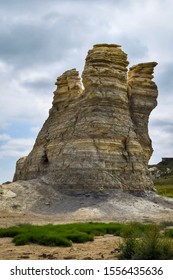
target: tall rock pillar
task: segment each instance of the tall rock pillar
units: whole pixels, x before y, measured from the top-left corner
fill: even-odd
[[[155,108],[157,104],[157,100],[156,100],[158,93],[156,84],[152,80],[153,76],[154,68],[157,64],[156,62],[151,62],[147,63],[142,63],[131,67],[128,73],[128,89],[129,101],[131,116],[132,120],[134,124],[134,128],[140,143],[143,149],[144,160],[147,165],[153,151],[150,138],[148,134],[148,122],[151,111]]]
[[[38,135],[34,147],[30,153],[25,159],[18,161],[14,180],[29,180],[35,178],[39,178],[54,186],[59,189],[81,189],[85,190],[118,189],[134,191],[138,190],[152,190],[154,186],[149,176],[147,163],[151,154],[151,145],[148,133],[148,118],[151,111],[156,104],[157,89],[152,80],[153,63],[138,65],[131,68],[127,80],[127,67],[128,65],[127,56],[121,49],[119,45],[107,44],[97,44],[88,53],[82,77],[84,89],[82,86],[78,72],[74,69],[67,71],[57,79],[57,88],[54,93],[53,105],[49,113],[49,116]]]

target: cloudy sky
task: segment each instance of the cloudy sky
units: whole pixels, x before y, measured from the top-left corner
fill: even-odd
[[[114,43],[121,44],[123,49],[128,55],[130,66],[140,62],[155,61],[159,63],[155,70],[155,78],[159,91],[158,106],[150,116],[150,136],[153,142],[154,152],[150,163],[158,163],[162,157],[173,157],[173,27],[173,0],[66,0],[0,0],[0,183],[12,179],[14,172],[16,160],[20,157],[28,154],[32,147],[38,132],[47,117],[52,101],[56,78],[66,70],[76,68],[82,73],[87,52],[95,43]]]

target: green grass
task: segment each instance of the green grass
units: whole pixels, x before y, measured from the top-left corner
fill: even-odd
[[[165,232],[165,237],[162,237],[159,227],[153,225],[153,226],[149,232],[145,234],[142,238],[135,238],[134,235],[130,235],[124,239],[124,241],[120,246],[120,250],[119,259],[129,260],[133,259],[134,260],[172,260],[173,258],[173,243],[171,239],[169,238],[172,237],[173,239],[173,231],[169,230]]]
[[[173,186],[173,176],[168,177],[166,176],[167,177],[162,177],[158,179],[156,179],[155,178],[154,183],[159,186],[164,186],[168,185]]]
[[[57,225],[52,225],[50,224],[41,226],[25,224],[14,227],[4,228],[0,229],[0,237],[13,237],[12,241],[17,245],[24,245],[33,243],[48,246],[62,246],[66,247],[70,246],[74,243],[82,243],[90,241],[93,241],[95,236],[109,234],[114,234],[123,238],[123,242],[120,246],[120,250],[119,259],[173,259],[173,229],[168,228],[173,225],[173,221],[164,221],[158,225],[152,224],[145,224],[136,222],[124,224],[116,223],[80,223]]]
[[[173,186],[169,185],[164,185],[166,186],[156,186],[157,190],[157,193],[162,196],[173,198]]]
[[[103,235],[108,233],[115,234],[119,235],[123,229],[123,225],[110,223],[111,224],[95,223],[75,223],[77,224],[54,225],[50,225],[52,224],[42,226],[26,225],[20,225],[16,227],[11,227],[3,229],[0,229],[0,237],[12,237],[13,239],[12,241],[17,245],[23,245],[32,243],[36,243],[41,245],[52,246],[71,246],[72,242],[77,243],[83,243],[89,241],[93,241],[95,235]]]
[[[173,238],[173,229],[169,229],[165,230],[165,236],[171,238]]]
[[[164,229],[171,226],[172,228],[173,224],[173,221],[163,221],[161,222],[160,223],[160,228],[163,229]]]
[[[32,243],[36,243],[41,245],[50,246],[70,246],[74,243],[83,243],[89,241],[93,241],[95,236],[103,235],[108,234],[112,234],[123,237],[128,235],[130,231],[131,232],[138,237],[142,236],[148,232],[149,232],[152,226],[151,224],[129,223],[131,224],[107,223],[74,223],[76,224],[53,225],[49,224],[49,225],[40,226],[30,225],[20,225],[15,227],[11,227],[3,229],[0,229],[0,237],[13,237],[12,241],[17,245],[23,245]]]
[[[173,176],[168,176],[170,177],[164,177],[154,180],[154,183],[156,187],[157,191],[159,195],[173,198]]]

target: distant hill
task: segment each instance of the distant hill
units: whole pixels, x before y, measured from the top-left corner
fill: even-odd
[[[149,169],[152,177],[154,179],[162,177],[166,177],[173,176],[173,158],[169,157],[171,158],[162,158],[162,161],[157,164],[153,165],[149,165]]]
[[[149,170],[155,186],[159,195],[161,195],[169,197],[173,197],[173,158],[162,158],[162,161],[155,165],[151,165],[149,166]]]

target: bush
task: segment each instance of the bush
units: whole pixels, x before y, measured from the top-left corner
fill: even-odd
[[[121,236],[126,238],[127,237],[141,237],[145,235],[151,231],[154,225],[152,224],[145,224],[137,222],[133,222],[125,225],[124,226],[121,230],[120,235]]]
[[[153,227],[151,231],[146,234],[145,235],[145,236],[139,239],[135,238],[133,235],[129,235],[129,236],[125,238],[124,242],[120,247],[120,252],[119,259],[124,259],[128,260],[132,259],[141,260],[166,260],[173,259],[173,247],[172,243],[169,239],[165,238],[161,238],[160,235],[159,229],[156,225],[155,227]]]
[[[171,238],[173,238],[173,229],[169,229],[165,231],[165,236]]]
[[[137,249],[138,244],[136,240],[137,239],[131,236],[130,237],[126,237],[124,243],[120,245],[119,249],[120,251],[119,259],[124,260],[129,260],[134,259],[134,256]]]
[[[165,229],[167,227],[173,226],[173,221],[164,221],[160,222],[160,227],[161,229]]]

